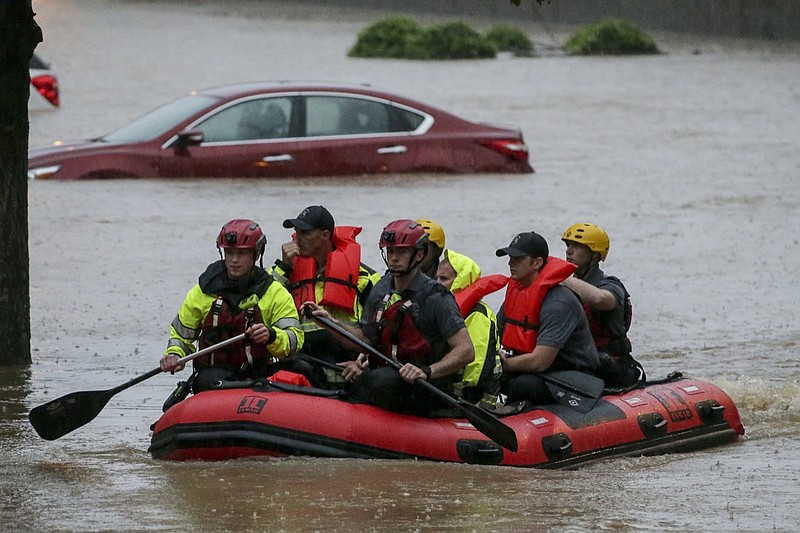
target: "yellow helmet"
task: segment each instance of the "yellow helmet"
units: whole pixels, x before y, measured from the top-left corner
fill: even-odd
[[[427,219],[418,219],[417,222],[422,225],[423,229],[429,235],[429,241],[437,245],[441,250],[445,250],[445,234],[441,226],[433,220]]]
[[[602,228],[595,224],[589,223],[579,223],[571,226],[563,233],[562,238],[564,242],[570,241],[585,245],[590,248],[591,252],[599,253],[601,260],[605,260],[610,247],[610,240],[607,234]]]

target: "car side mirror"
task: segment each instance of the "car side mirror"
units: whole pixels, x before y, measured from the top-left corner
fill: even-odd
[[[185,130],[180,132],[179,132],[173,146],[178,149],[184,149],[190,146],[195,146],[201,144],[204,140],[204,133],[200,130]]]

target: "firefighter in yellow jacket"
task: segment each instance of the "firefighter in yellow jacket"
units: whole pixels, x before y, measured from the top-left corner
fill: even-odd
[[[480,405],[485,408],[494,409],[498,400],[502,367],[499,356],[500,344],[495,313],[476,295],[476,302],[467,304],[462,308],[459,295],[465,294],[463,291],[474,284],[481,276],[480,268],[471,258],[450,250],[445,250],[442,259],[438,264],[437,281],[449,289],[455,294],[471,340],[475,351],[475,359],[467,365],[463,372],[461,383],[456,383],[455,390],[456,395],[471,403]]]
[[[273,364],[295,353],[303,345],[303,335],[292,296],[260,266],[267,240],[258,224],[250,220],[237,219],[229,222],[222,227],[217,239],[217,246],[221,260],[211,264],[199,278],[198,283],[191,289],[171,325],[168,346],[159,364],[162,370],[172,372],[183,369],[181,358],[194,353],[196,341],[201,349],[246,332],[246,340],[226,347],[194,360],[194,373],[189,381],[192,392],[206,390],[219,381],[251,379],[268,375],[281,366]],[[188,389],[184,383],[184,391],[177,390],[172,396],[186,396]]]

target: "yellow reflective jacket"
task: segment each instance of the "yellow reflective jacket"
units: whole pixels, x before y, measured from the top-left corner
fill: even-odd
[[[278,358],[285,358],[297,352],[303,345],[304,335],[300,327],[299,317],[292,298],[288,291],[278,283],[271,283],[262,297],[253,294],[243,299],[239,305],[242,310],[257,305],[264,324],[274,329],[277,337],[265,347],[271,356]],[[199,339],[203,325],[218,295],[204,293],[197,283],[188,293],[179,311],[170,328],[170,336],[165,354],[173,354],[183,357],[195,352],[195,342]]]
[[[464,316],[467,329],[475,351],[475,358],[464,370],[461,384],[455,388],[458,396],[469,396],[469,401],[477,401],[474,395],[469,394],[469,389],[477,389],[479,400],[492,407],[496,404],[502,367],[499,355],[500,341],[497,331],[497,320],[495,314],[483,301],[479,301]],[[481,272],[476,262],[469,257],[447,249],[444,254],[456,273],[451,289],[455,293],[465,289],[480,278]]]

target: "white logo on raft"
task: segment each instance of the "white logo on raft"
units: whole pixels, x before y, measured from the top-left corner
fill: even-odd
[[[648,403],[644,399],[637,397],[633,397],[631,398],[627,398],[622,401],[624,401],[631,406],[636,406]]]
[[[551,421],[545,417],[538,417],[540,418],[532,419],[530,420],[531,424],[535,426],[536,427],[540,427],[548,425],[552,422]]]

